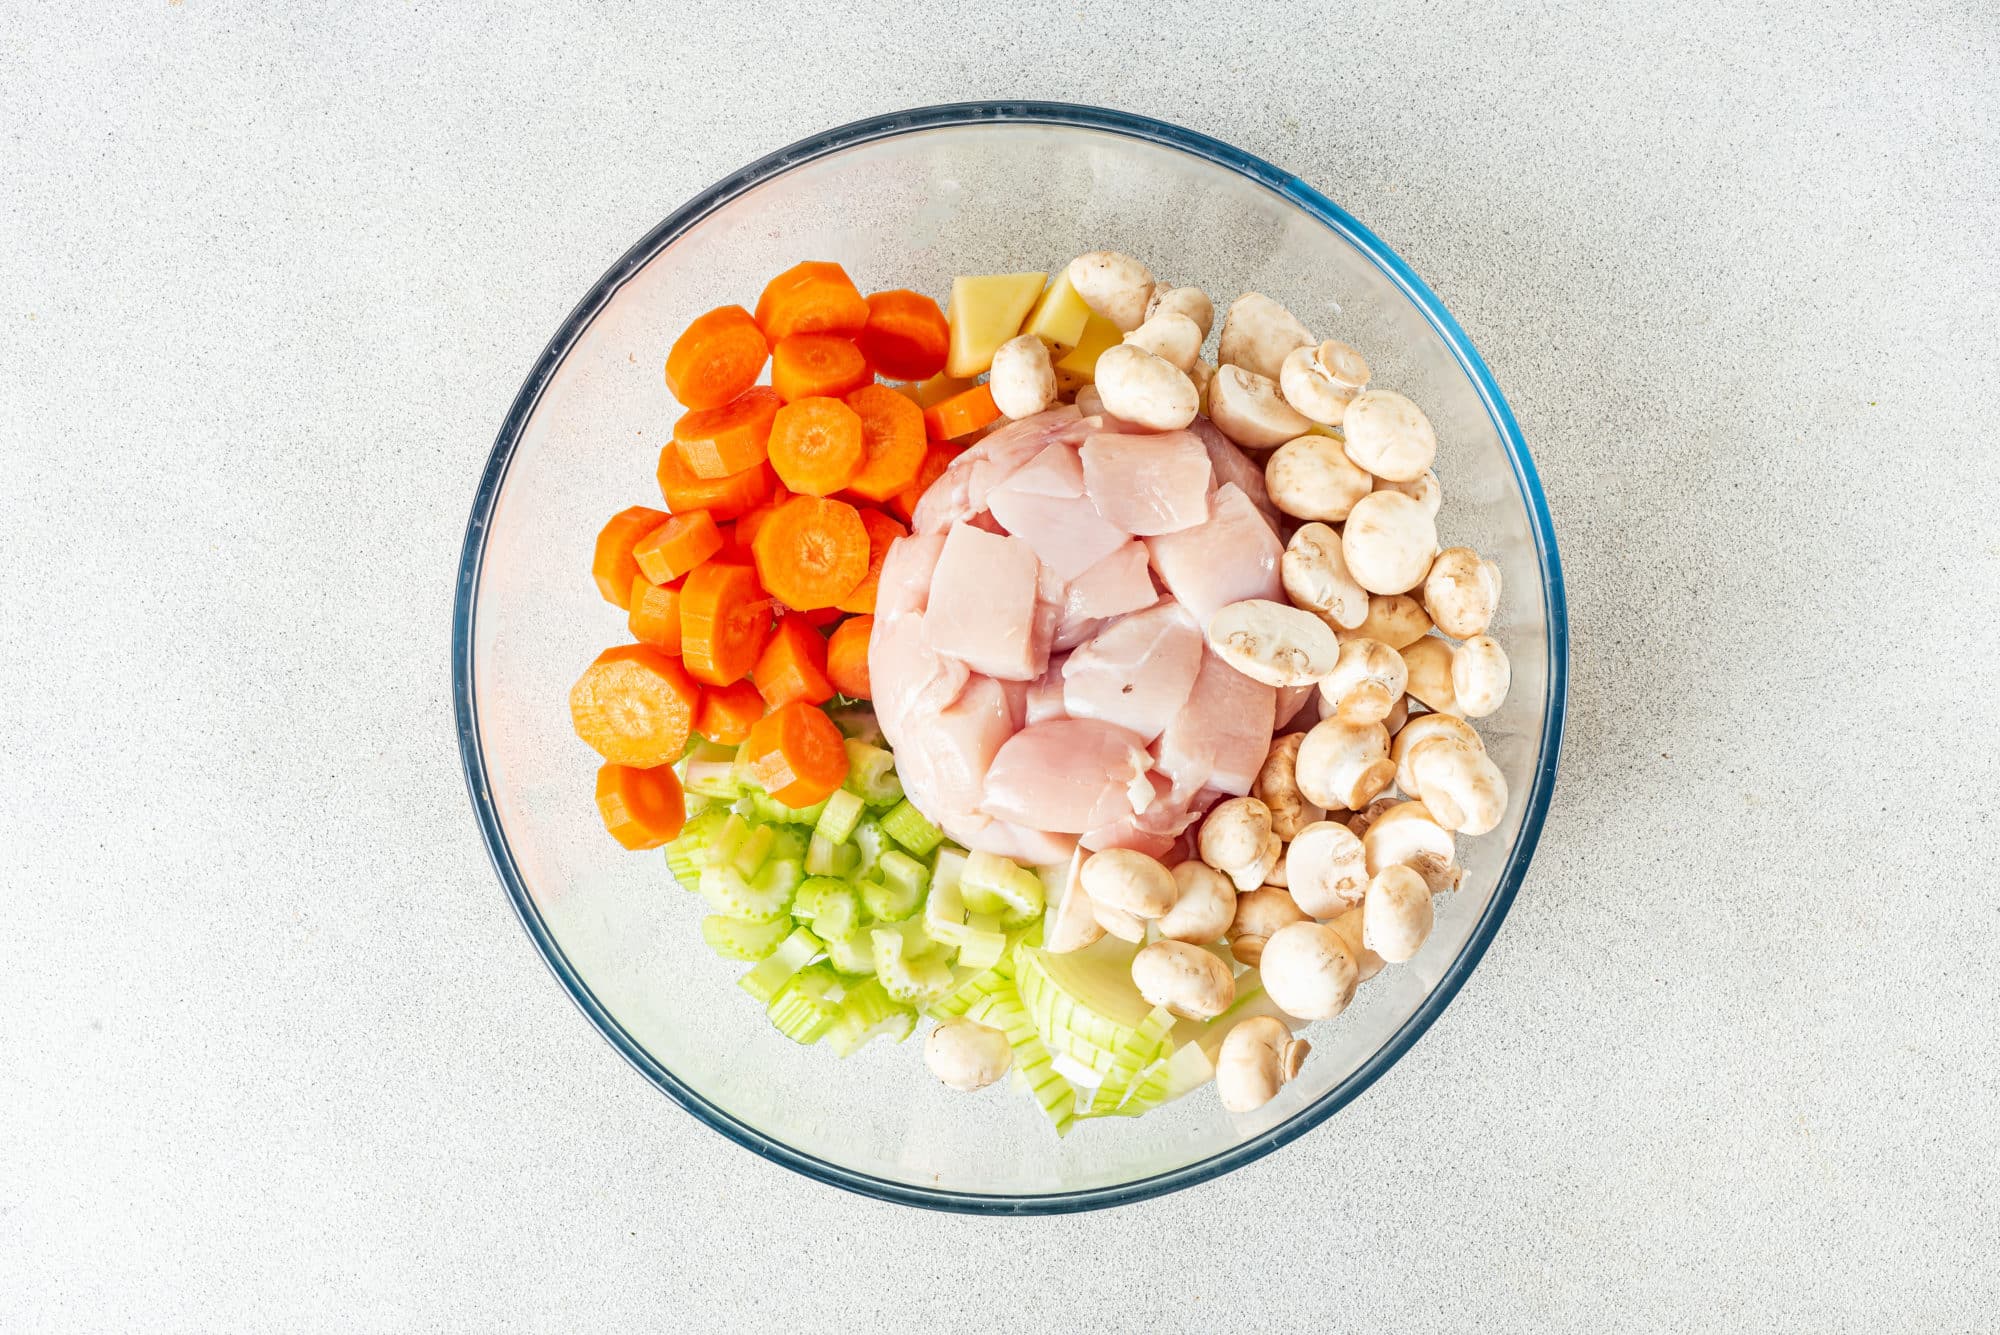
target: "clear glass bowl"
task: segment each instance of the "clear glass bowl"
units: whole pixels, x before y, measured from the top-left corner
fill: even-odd
[[[477,492],[459,573],[452,666],[462,754],[475,809],[503,886],[550,967],[605,1038],[672,1100],[736,1142],[813,1178],[890,1201],[968,1211],[1034,1214],[1131,1202],[1206,1180],[1278,1148],[1334,1114],[1399,1058],[1448,1004],[1493,938],[1528,867],[1554,782],[1563,714],[1567,638],[1562,583],[1545,498],[1515,421],[1492,377],[1449,313],[1406,265],[1347,214],[1297,178],[1215,140],[1151,119],[1060,103],[972,103],[892,114],[835,129],[753,163],[677,210],[611,268],[558,330],[510,409]],[[1439,902],[1438,928],[1418,958],[1369,982],[1345,1015],[1312,1028],[1313,1053],[1301,1077],[1257,1113],[1232,1118],[1208,1090],[1142,1118],[1088,1122],[1060,1141],[1032,1102],[1001,1087],[973,1097],[951,1093],[926,1074],[916,1045],[875,1044],[847,1061],[784,1040],[733,985],[741,968],[711,956],[696,932],[702,902],[674,887],[658,855],[624,853],[603,832],[592,801],[595,756],[570,733],[565,693],[597,650],[626,636],[621,617],[600,600],[587,574],[593,538],[607,516],[632,503],[660,503],[652,474],[675,411],[661,381],[664,350],[691,317],[718,304],[751,302],[769,276],[804,258],[839,260],[865,290],[908,286],[942,294],[954,273],[1047,269],[1097,247],[1123,250],[1225,302],[1250,289],[1283,301],[1314,330],[1360,346],[1382,384],[1410,394],[1438,428],[1444,541],[1472,544],[1502,566],[1506,594],[1495,632],[1513,657],[1512,694],[1480,728],[1512,788],[1512,810],[1499,830],[1462,843],[1467,883]]]

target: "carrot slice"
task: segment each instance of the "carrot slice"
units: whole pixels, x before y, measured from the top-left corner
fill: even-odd
[[[913,522],[914,511],[923,495],[944,473],[963,448],[932,441],[927,448],[925,458],[915,481],[892,499],[888,506],[907,523]]]
[[[816,608],[818,609],[791,610],[790,615],[796,616],[806,624],[816,629],[825,629],[843,620],[848,615],[837,607]]]
[[[854,505],[811,496],[794,496],[761,524],[753,544],[758,577],[772,596],[793,610],[831,607],[860,583],[867,570],[868,536]]]
[[[839,399],[815,396],[789,403],[779,410],[771,438],[771,467],[790,491],[817,496],[828,495],[847,486],[860,470],[865,458],[864,421],[855,411]]]
[[[874,293],[867,297],[868,321],[858,340],[862,353],[884,376],[919,382],[944,371],[951,337],[947,319],[934,300],[916,291],[901,289]]]
[[[765,386],[755,386],[719,408],[693,410],[683,414],[674,425],[673,438],[689,471],[698,478],[716,479],[753,467],[765,460],[772,420],[781,402],[777,393]]]
[[[743,680],[727,686],[706,688],[695,722],[695,731],[713,742],[733,747],[747,740],[751,726],[765,713],[766,701],[753,681]]]
[[[757,322],[741,306],[731,305],[715,309],[696,318],[671,347],[665,366],[666,386],[684,406],[694,409],[721,408],[754,385],[769,353],[769,345]]]
[[[866,358],[851,340],[834,335],[820,334],[793,334],[780,341],[772,353],[772,387],[786,403],[813,396],[837,397],[873,381],[873,373]]]
[[[747,763],[751,777],[777,801],[795,809],[810,806],[827,799],[846,779],[848,763],[841,733],[821,710],[803,701],[793,701],[774,710],[752,726],[747,742]]]
[[[621,608],[629,608],[632,581],[640,572],[632,551],[638,542],[669,517],[664,512],[635,505],[615,515],[600,532],[596,540],[592,566],[593,576],[599,591],[606,601]]]
[[[829,681],[840,694],[855,699],[871,699],[868,654],[874,619],[872,615],[862,615],[849,618],[836,627],[828,641],[826,670]]]
[[[628,627],[636,640],[655,647],[670,655],[679,655],[681,651],[681,635],[679,611],[680,590],[678,584],[656,585],[642,574],[636,575],[632,584],[629,606]]]
[[[929,437],[939,440],[951,440],[990,424],[1001,415],[987,385],[981,384],[938,402],[923,412],[924,421]]]
[[[866,385],[847,395],[845,401],[860,417],[866,458],[860,470],[848,484],[846,489],[872,502],[884,502],[914,482],[922,467],[926,449],[925,416],[909,399],[882,385]]]
[[[685,821],[685,805],[681,783],[671,766],[639,768],[608,764],[599,769],[596,785],[596,802],[606,828],[619,843],[631,851],[656,848],[678,835]]]
[[[750,554],[756,533],[763,523],[792,494],[781,482],[776,488],[773,497],[743,515],[733,526],[735,543],[745,552],[740,563],[751,564],[755,558]]]
[[[686,744],[701,690],[680,663],[649,644],[617,646],[600,654],[572,687],[570,701],[573,727],[579,736],[610,763],[646,769],[678,761]]]
[[[723,538],[712,516],[707,511],[694,511],[674,514],[634,546],[633,555],[642,574],[655,584],[667,584],[685,575],[721,549]]]
[[[890,516],[877,511],[864,509],[859,514],[869,540],[869,564],[863,579],[850,593],[839,600],[836,605],[841,610],[854,613],[873,614],[881,569],[890,547],[895,540],[908,535],[909,530]]]
[[[820,704],[832,698],[834,690],[826,675],[827,641],[821,634],[807,624],[802,615],[794,613],[782,617],[753,669],[752,678],[766,702],[775,708],[799,699],[811,704]]]
[[[680,604],[683,660],[691,676],[708,685],[725,686],[742,679],[755,665],[771,626],[770,602],[750,567],[711,562],[696,568],[682,584]]]
[[[777,276],[766,286],[757,303],[755,319],[772,345],[797,333],[831,333],[851,337],[860,334],[868,321],[868,306],[842,267],[834,262],[805,261]]]
[[[677,514],[704,509],[718,522],[736,519],[768,498],[775,483],[775,476],[766,462],[720,478],[701,478],[692,473],[675,445],[670,444],[661,451],[657,474],[660,487],[669,509]]]

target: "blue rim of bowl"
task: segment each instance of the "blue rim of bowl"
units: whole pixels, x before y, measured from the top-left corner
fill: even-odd
[[[1211,137],[1147,117],[1098,107],[1039,101],[991,101],[928,106],[860,120],[799,141],[731,174],[669,215],[606,272],[566,319],[535,364],[507,413],[475,496],[458,574],[453,623],[452,674],[459,747],[471,798],[494,867],[526,931],[571,998],[616,1050],[675,1103],[740,1146],[808,1177],[876,1199],[945,1211],[999,1215],[1053,1214],[1131,1204],[1205,1182],[1267,1155],[1312,1130],[1370,1086],[1416,1042],[1449,1004],[1482,958],[1518,892],[1541,834],[1554,786],[1564,722],[1567,681],[1567,614],[1563,580],[1547,500],[1515,418],[1485,363],[1444,305],[1407,264],[1354,218],[1299,178]],[[520,435],[571,347],[620,287],[666,246],[743,192],[797,166],[844,149],[909,133],[994,123],[1051,125],[1101,131],[1166,146],[1234,171],[1292,202],[1364,253],[1425,316],[1473,383],[1507,449],[1529,515],[1541,565],[1549,655],[1545,732],[1521,829],[1496,891],[1469,939],[1423,1003],[1377,1051],[1331,1091],[1278,1126],[1208,1158],[1132,1182],[1067,1192],[997,1195],[929,1189],[864,1174],[792,1148],[742,1122],[675,1077],[630,1036],[583,982],[548,929],[525,886],[489,793],[473,692],[472,638],[478,581],[490,520]]]

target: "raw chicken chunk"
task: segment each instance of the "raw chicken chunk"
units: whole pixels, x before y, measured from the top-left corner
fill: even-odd
[[[1034,629],[1040,566],[1031,548],[1018,539],[990,534],[960,522],[949,529],[933,577],[924,623],[926,641],[934,652],[956,658],[974,671],[1009,680],[1033,680],[1046,664],[1046,641],[1037,660]]]
[[[1157,768],[1170,779],[1174,795],[1191,797],[1207,787],[1232,795],[1247,795],[1269,749],[1275,719],[1276,689],[1248,678],[1204,648],[1200,673],[1184,708],[1175,714],[1153,747]]]
[[[1064,711],[1072,718],[1094,718],[1126,728],[1148,743],[1161,734],[1174,714],[1186,705],[1201,667],[1204,650],[1203,636],[1180,606],[1165,602],[1145,611],[1119,618],[1068,656],[1064,670]]]
[[[1150,573],[1147,550],[1142,542],[1128,541],[1067,584],[1066,617],[1072,619],[1103,618],[1120,615],[1150,606],[1158,597]]]
[[[987,772],[982,812],[987,816],[1044,831],[1077,834],[1108,824],[1133,813],[1133,786],[1143,784],[1152,762],[1140,738],[1128,730],[1095,720],[1060,719],[1026,727],[1004,742]],[[1143,805],[1152,789],[1144,785],[1138,798]]]
[[[1065,406],[1004,426],[965,450],[924,494],[913,514],[913,533],[939,533],[986,510],[989,493],[1054,442],[1079,446],[1095,425],[1095,419],[1084,419],[1074,406]]]
[[[1077,452],[1065,444],[1054,444],[987,495],[990,514],[1009,533],[1023,540],[1058,579],[1066,581],[1081,575],[1129,541],[1132,535],[1105,520],[1084,493],[1084,474]]]
[[[1229,483],[1216,491],[1208,520],[1193,527],[1147,540],[1151,563],[1170,593],[1185,606],[1202,628],[1223,605],[1246,599],[1284,600],[1278,565],[1283,550],[1276,534],[1241,489]]]
[[[1195,526],[1208,517],[1211,465],[1199,438],[1184,430],[1144,435],[1092,434],[1083,443],[1080,457],[1091,501],[1109,524],[1127,533],[1144,536],[1174,533]]]

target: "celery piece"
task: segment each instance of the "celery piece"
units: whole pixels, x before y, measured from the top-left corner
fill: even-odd
[[[733,866],[707,867],[700,874],[700,892],[718,914],[756,922],[767,922],[786,915],[791,905],[793,894],[802,878],[802,871],[796,863],[781,862],[771,864],[753,879],[747,879]]]
[[[941,955],[934,951],[917,952],[911,949],[909,937],[903,932],[890,928],[877,928],[870,932],[877,974],[888,994],[898,1001],[921,1005],[937,998],[951,988],[952,971]]]
[[[930,854],[943,840],[943,831],[932,823],[905,797],[881,817],[881,825],[887,835],[912,853],[920,857]]]
[[[1067,1134],[1076,1117],[1076,1090],[1055,1067],[1052,1056],[1042,1042],[1019,998],[1012,991],[1002,990],[983,997],[968,1010],[967,1017],[1002,1031],[1014,1053],[1015,1065],[1033,1098],[1053,1123],[1059,1135]]]
[[[753,827],[741,814],[732,812],[711,837],[697,860],[704,868],[731,864],[753,835]]]
[[[699,875],[708,843],[723,828],[730,814],[723,808],[711,808],[687,819],[679,836],[665,845],[665,855],[670,872],[683,888],[693,891],[697,888]]]
[[[824,942],[829,961],[835,969],[844,975],[860,977],[873,975],[876,967],[871,933],[855,927],[846,937],[828,937]]]
[[[869,871],[875,868],[889,844],[878,822],[873,819],[865,819],[857,826],[851,836],[851,841],[858,853],[858,870]]]
[[[1042,913],[1045,901],[1042,880],[1033,872],[1023,868],[1009,859],[985,852],[973,852],[968,856],[961,880],[960,893],[967,908],[974,913],[999,913],[1005,926],[1012,928],[1024,925],[1032,918]]]
[[[870,978],[864,981],[847,985],[828,1042],[835,1055],[844,1058],[877,1037],[888,1037],[900,1043],[914,1031],[916,1016],[913,1010],[890,997],[878,979]]]
[[[760,923],[719,915],[708,915],[701,920],[701,932],[705,943],[717,954],[724,958],[752,962],[764,959],[777,949],[794,925],[787,916]]]
[[[891,806],[903,797],[902,784],[893,771],[894,757],[889,751],[849,737],[844,743],[848,760],[848,774],[843,786],[870,806]]]
[[[834,843],[815,833],[811,839],[804,864],[809,874],[820,876],[844,877],[854,871],[859,862],[859,850],[850,843]]]
[[[730,859],[730,865],[747,877],[755,875],[770,855],[776,838],[775,831],[768,825],[753,827],[741,846]]]
[[[780,990],[768,1005],[768,1013],[774,1026],[787,1037],[806,1046],[815,1043],[831,1029],[838,1015],[838,1000],[833,996],[841,987],[841,978],[828,964],[822,963],[809,966],[795,974]]]
[[[738,979],[738,985],[760,1003],[767,1005],[793,976],[808,965],[823,950],[823,943],[809,930],[800,926],[793,930],[770,955]]]
[[[873,917],[884,922],[900,922],[914,915],[923,902],[922,886],[911,886],[906,883],[893,883],[880,879],[880,872],[865,876],[859,884],[863,904]]]
[[[683,784],[686,792],[733,801],[742,791],[738,782],[732,760],[690,760],[687,764]]]
[[[810,827],[820,816],[823,803],[803,808],[795,808],[788,806],[760,790],[750,792],[750,799],[757,814],[766,821],[784,825],[802,825]]]
[[[793,908],[796,916],[811,922],[815,933],[823,940],[849,939],[860,929],[861,905],[855,889],[848,882],[828,877],[812,877],[800,889]]]
[[[948,887],[955,892],[960,885],[967,860],[967,853],[953,846],[947,846],[938,850],[933,860],[932,885],[933,893]]]
[[[854,793],[841,789],[832,794],[825,802],[813,831],[815,837],[827,840],[834,844],[843,844],[848,840],[867,811],[864,802]]]
[[[949,942],[958,948],[957,962],[960,966],[978,969],[990,968],[1004,956],[1008,943],[1005,934],[996,930],[982,930],[968,926],[961,929],[957,938]]]

